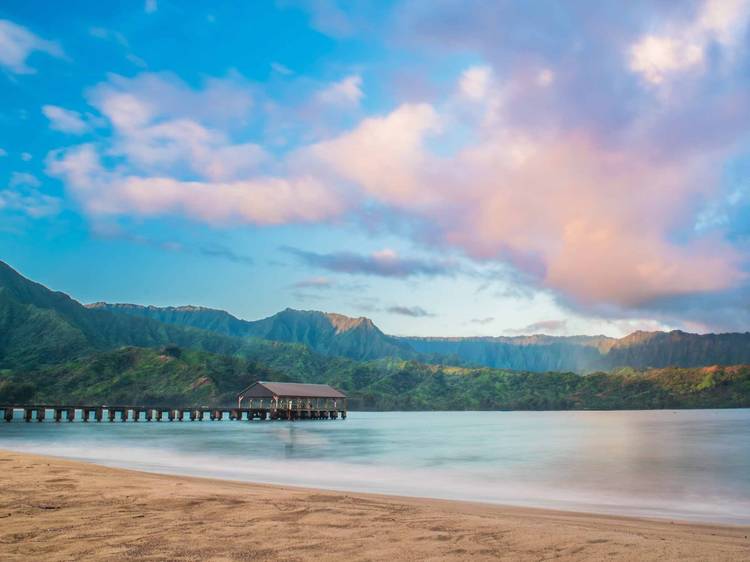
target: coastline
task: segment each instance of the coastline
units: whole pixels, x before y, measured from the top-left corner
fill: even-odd
[[[43,456],[0,450],[0,558],[11,561],[44,558],[48,560],[96,559],[203,560],[283,559],[302,560],[317,558],[360,560],[408,560],[483,559],[536,560],[553,557],[564,560],[733,560],[750,558],[750,526],[704,524],[493,505],[459,501],[345,492],[147,473]]]

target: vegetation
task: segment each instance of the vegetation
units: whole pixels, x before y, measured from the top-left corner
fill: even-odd
[[[234,334],[250,328],[212,310],[195,317],[190,309],[170,309],[171,321],[193,321],[189,327],[144,316],[141,307],[130,313],[116,312],[105,306],[85,307],[69,297],[29,281],[0,261],[0,403],[21,403],[35,401],[148,404],[233,404],[236,393],[255,380],[289,380],[330,384],[348,393],[351,409],[393,410],[490,409],[595,409],[717,407],[750,407],[750,366],[638,370],[630,369],[580,376],[571,372],[530,372],[424,364],[412,358],[381,358],[365,362],[329,354],[337,346],[379,358],[391,346],[399,346],[365,320],[329,316],[325,322],[315,313],[300,316],[291,310],[251,327],[261,331],[264,338]],[[382,339],[376,353],[368,342],[373,333]],[[313,350],[309,344],[324,335],[321,353]],[[334,326],[334,332],[320,331],[328,325]],[[342,330],[348,330],[346,339],[338,336]],[[729,348],[741,349],[740,340]],[[197,318],[206,329],[196,328]],[[304,343],[293,343],[304,335]]]
[[[435,366],[403,361],[382,361],[362,363],[344,359],[332,359],[279,346],[272,355],[276,368],[254,359],[224,356],[170,346],[158,349],[128,347],[96,354],[32,371],[0,371],[0,403],[46,402],[158,404],[232,405],[238,391],[257,380],[292,380],[329,383],[347,393],[351,409],[382,410],[516,410],[623,409],[723,407],[750,407],[750,366],[650,370],[643,372],[631,370],[582,376],[571,373],[531,373]],[[269,354],[272,350],[261,344],[259,351]]]

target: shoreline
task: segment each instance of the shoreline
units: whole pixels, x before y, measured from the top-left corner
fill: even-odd
[[[151,473],[45,456],[0,450],[0,559],[15,560],[43,557],[50,560],[144,558],[158,560],[214,559],[219,560],[258,559],[304,560],[321,556],[336,559],[490,559],[535,560],[553,556],[564,559],[669,560],[733,560],[750,557],[750,527],[510,506],[475,502],[340,491]]]
[[[432,483],[427,487],[408,489],[409,479],[392,480],[400,475],[372,468],[366,475],[359,474],[354,480],[337,473],[329,473],[333,466],[321,460],[268,463],[262,460],[260,465],[246,460],[240,466],[253,465],[250,473],[233,464],[225,457],[226,467],[220,471],[215,463],[203,464],[203,455],[182,455],[178,462],[164,462],[164,455],[145,458],[142,451],[132,451],[133,457],[111,457],[94,455],[57,448],[52,444],[45,449],[38,448],[0,448],[0,452],[34,455],[141,473],[253,485],[261,485],[324,492],[371,495],[381,497],[434,500],[509,508],[515,508],[599,516],[723,526],[750,527],[750,518],[745,511],[741,514],[730,511],[726,505],[722,511],[705,507],[689,509],[684,506],[649,504],[648,497],[633,497],[607,498],[603,496],[563,498],[558,490],[548,489],[549,496],[531,488],[527,496],[519,493],[501,498],[481,495],[478,488],[469,494],[464,489],[459,493],[451,489],[453,482],[444,475],[437,481],[434,474],[429,479]],[[309,462],[304,471],[315,476],[300,478],[297,462]],[[351,469],[362,470],[359,465]],[[155,451],[151,450],[148,455],[154,455]],[[364,477],[369,478],[366,486]],[[289,472],[290,467],[298,468]]]

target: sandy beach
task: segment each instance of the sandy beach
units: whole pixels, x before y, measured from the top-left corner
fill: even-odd
[[[485,505],[460,502],[323,491],[143,473],[33,455],[1,451],[0,456],[0,560],[305,560],[322,558],[340,560],[478,560],[750,560],[750,528],[692,524]]]

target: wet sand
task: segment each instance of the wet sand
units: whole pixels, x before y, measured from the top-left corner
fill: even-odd
[[[313,560],[634,560],[750,560],[750,527],[707,525],[497,506],[460,502],[314,490],[176,476],[156,475],[40,456],[0,451],[0,560]]]

